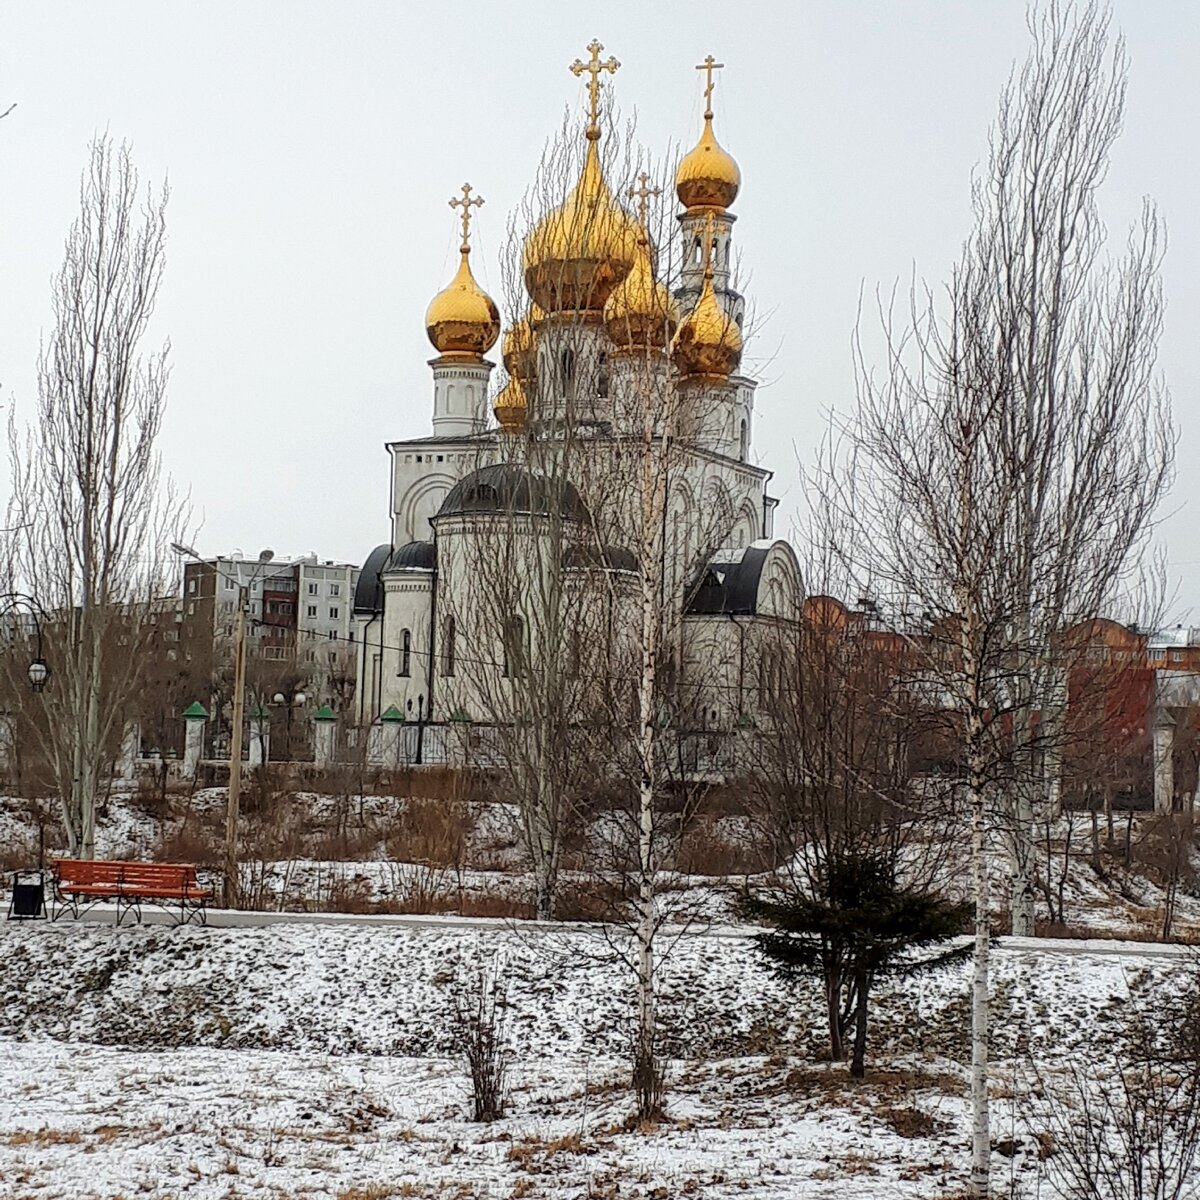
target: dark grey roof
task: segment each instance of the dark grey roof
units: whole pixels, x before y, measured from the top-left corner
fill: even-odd
[[[384,569],[386,571],[410,569],[435,570],[437,565],[437,556],[435,544],[427,541],[413,541],[398,548],[392,553]]]
[[[756,612],[759,585],[769,547],[752,547],[745,550],[739,562],[709,563],[691,595],[686,611],[690,615],[751,615]]]
[[[369,614],[383,612],[383,588],[380,575],[392,553],[392,546],[388,544],[380,544],[370,553],[361,570],[354,594],[353,612],[357,614]]]
[[[437,513],[437,517],[467,513],[545,515],[556,507],[567,519],[587,521],[587,510],[576,488],[566,480],[551,480],[509,464],[497,464],[479,469],[467,475],[450,490]]]
[[[631,551],[618,546],[605,546],[602,551],[593,545],[575,545],[567,548],[563,556],[563,566],[570,568],[599,568],[617,571],[637,572],[639,568],[638,559]]]

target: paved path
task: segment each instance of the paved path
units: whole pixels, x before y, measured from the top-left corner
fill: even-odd
[[[214,928],[261,928],[281,924],[303,924],[473,930],[487,929],[515,931],[526,936],[579,931],[587,926],[569,922],[514,921],[506,918],[464,917],[453,915],[413,915],[274,912],[208,909],[208,926]],[[1200,948],[1182,945],[1105,939],[1062,939],[1003,937],[998,940],[998,946],[1011,953],[1156,957],[1200,959]],[[713,925],[682,931],[683,936],[747,939],[760,931],[754,926]],[[109,905],[98,905],[79,918],[90,923],[115,923],[116,909]],[[143,924],[173,924],[173,916],[147,906],[143,915]],[[669,939],[674,931],[668,926],[662,935]],[[72,921],[69,915],[60,919],[59,925]]]

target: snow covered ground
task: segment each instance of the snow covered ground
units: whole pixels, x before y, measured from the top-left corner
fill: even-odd
[[[794,995],[767,974],[743,936],[690,936],[680,939],[662,968],[662,1016],[672,1060],[668,1121],[651,1130],[631,1129],[623,1057],[631,1012],[629,977],[614,946],[596,932],[557,929],[535,935],[493,922],[416,927],[399,921],[377,924],[295,922],[262,928],[120,928],[99,924],[5,924],[0,934],[0,1197],[327,1197],[349,1200],[395,1196],[591,1198],[753,1197],[804,1200],[855,1194],[885,1200],[950,1197],[965,1186],[967,994],[964,972],[881,990],[871,1034],[872,1079],[850,1087],[843,1067],[824,1063],[818,999],[811,991]],[[1015,1081],[1032,1059],[1042,1066],[1104,1058],[1129,997],[1149,998],[1179,975],[1186,951],[1124,945],[1105,950],[1070,942],[1000,948],[995,958],[997,1137],[1014,1127]],[[515,1080],[508,1117],[489,1127],[470,1123],[466,1074],[451,1053],[450,1002],[462,979],[499,954],[506,982]],[[996,1171],[1033,1189],[1043,1172],[1034,1143],[1022,1134],[1012,1156],[996,1153]]]

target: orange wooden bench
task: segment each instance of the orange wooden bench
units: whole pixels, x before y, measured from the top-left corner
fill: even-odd
[[[200,886],[195,865],[105,860],[56,859],[51,863],[54,892],[53,921],[68,910],[76,918],[98,902],[111,901],[116,902],[118,926],[130,911],[139,924],[142,918],[141,904],[149,903],[178,914],[178,923],[183,924],[197,917],[202,924],[206,923],[206,905],[213,895],[212,889]]]

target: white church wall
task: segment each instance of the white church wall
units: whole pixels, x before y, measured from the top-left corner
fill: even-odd
[[[432,571],[414,571],[384,576],[385,603],[383,632],[384,650],[381,662],[382,699],[381,711],[393,706],[407,716],[415,717],[423,710],[422,699],[428,704],[433,581]]]

